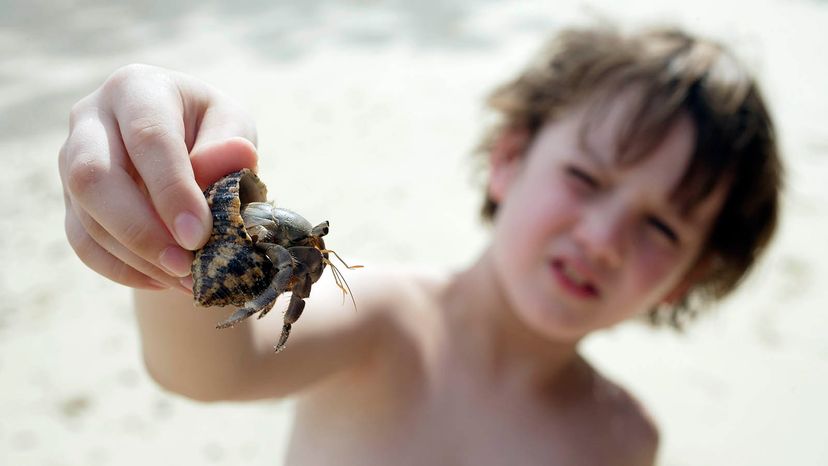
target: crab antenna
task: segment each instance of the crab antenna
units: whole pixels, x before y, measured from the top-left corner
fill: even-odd
[[[342,290],[343,294],[347,294],[347,290],[344,287],[340,279],[340,274],[338,274],[339,271],[329,259],[323,259],[324,264],[329,265],[332,269],[332,273],[334,277],[335,282],[336,286]]]
[[[329,259],[323,258],[323,263],[326,265],[330,265],[335,283],[338,288],[343,292],[343,295],[348,293],[344,287],[337,272],[339,272],[334,265]],[[344,301],[344,295],[343,298]]]
[[[349,290],[343,286],[343,279],[341,274],[335,266],[331,263],[331,269],[338,287],[342,290],[342,306],[345,302],[345,297],[350,294]]]
[[[346,263],[334,250],[326,249],[322,249],[321,252],[324,253],[331,253],[335,256],[337,257],[337,258],[346,268],[351,269],[363,268],[363,266],[361,265],[357,265],[351,266]]]
[[[328,258],[323,260],[330,266],[336,285],[342,290],[343,294],[343,305],[344,303],[345,295],[349,295],[352,301],[355,310],[358,309],[352,292],[344,276],[332,262]]]

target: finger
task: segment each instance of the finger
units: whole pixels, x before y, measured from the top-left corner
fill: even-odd
[[[74,154],[66,165],[66,183],[76,211],[82,211],[88,214],[122,245],[145,260],[157,265],[163,265],[179,276],[186,276],[189,268],[185,263],[161,263],[184,254],[172,238],[145,196],[135,184],[130,174],[126,172],[118,162],[118,153],[117,142],[112,142],[103,122],[97,119],[89,119],[77,124],[68,144],[67,152]]]
[[[255,169],[258,158],[255,146],[249,140],[239,137],[215,141],[196,147],[191,156],[191,161],[196,180],[202,190],[221,177],[244,168]]]
[[[71,221],[76,221],[81,224],[86,233],[102,248],[117,259],[147,276],[170,287],[179,287],[180,283],[179,278],[172,276],[174,272],[168,272],[161,269],[141,258],[122,245],[103,228],[88,215],[83,212],[79,212],[73,209],[72,214],[75,218]],[[191,256],[184,256],[180,260],[188,263],[192,262]],[[188,254],[188,252],[182,250],[183,253]]]
[[[219,141],[237,137],[243,138],[249,141],[255,146],[257,142],[257,134],[254,122],[247,112],[232,100],[224,97],[219,92],[214,90],[214,97],[206,101],[206,108],[200,116],[200,123],[196,130],[196,137],[190,154],[197,152],[200,147]],[[197,105],[189,105],[191,109]]]
[[[194,251],[206,242],[211,226],[211,219],[206,201],[194,178],[185,139],[182,100],[175,87],[144,86],[130,94],[130,105],[114,105],[114,116],[130,160],[146,186],[154,208],[163,222],[172,233],[180,246]]]
[[[67,212],[65,223],[65,229],[69,243],[81,261],[91,269],[111,280],[130,287],[146,289],[164,289],[168,286],[158,282],[126,264],[97,244],[93,238],[89,235],[73,213]]]

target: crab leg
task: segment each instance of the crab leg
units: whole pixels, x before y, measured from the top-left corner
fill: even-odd
[[[277,353],[283,350],[290,334],[292,324],[296,322],[300,317],[305,306],[305,300],[298,294],[293,294],[291,297],[290,303],[285,314],[283,327],[281,335],[277,343],[274,348]]]
[[[274,275],[270,284],[263,292],[247,303],[244,307],[239,309],[226,320],[218,324],[216,328],[228,328],[260,311],[264,313],[268,312],[273,306],[277,297],[287,290],[291,279],[293,275],[293,266],[294,262],[292,257],[286,249],[278,245],[267,243],[258,243],[258,246],[262,248],[267,256],[273,261],[277,271]]]
[[[323,264],[323,258],[318,249],[310,247],[294,247],[289,250],[296,260],[295,275],[294,274],[295,281],[293,285],[291,299],[284,316],[284,322],[282,332],[280,338],[274,348],[276,352],[282,351],[290,334],[292,324],[298,320],[302,313],[305,306],[305,298],[309,297],[314,279],[312,277],[321,275]]]
[[[253,305],[252,304],[242,308],[240,308],[227,319],[216,326],[217,329],[222,329],[232,327],[236,324],[246,319],[261,310],[263,313],[267,312],[275,305],[275,297],[273,301],[263,307],[265,308],[260,309]]]

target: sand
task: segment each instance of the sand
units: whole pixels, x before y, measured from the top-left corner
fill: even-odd
[[[186,1],[173,4],[145,1],[117,7],[103,2],[1,2],[0,10],[0,198],[5,200],[0,230],[0,388],[0,465],[280,464],[290,423],[290,402],[200,405],[165,393],[151,382],[142,367],[128,289],[104,280],[83,266],[64,239],[62,194],[55,164],[71,105],[99,85],[115,68],[134,61],[167,66],[199,76],[240,100],[258,121],[261,173],[275,196],[311,218],[329,218],[337,248],[367,264],[410,262],[457,269],[472,260],[486,243],[487,231],[477,222],[478,190],[470,155],[489,116],[481,106],[482,96],[523,64],[554,29],[603,16],[628,25],[665,21],[716,37],[734,47],[757,72],[777,120],[789,175],[781,233],[754,276],[739,291],[682,336],[629,323],[588,338],[583,349],[594,362],[637,394],[650,408],[662,429],[661,465],[828,465],[825,420],[828,416],[828,291],[828,188],[828,134],[824,115],[828,112],[827,3],[818,1],[694,2],[633,2],[447,1],[254,2]]]

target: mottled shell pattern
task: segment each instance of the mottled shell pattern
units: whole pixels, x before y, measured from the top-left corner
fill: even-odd
[[[212,213],[213,227],[211,237],[203,248],[196,252],[192,268],[194,298],[198,304],[204,306],[221,306],[230,305],[241,306],[259,294],[270,284],[274,269],[272,263],[265,255],[254,248],[253,241],[246,230],[241,215],[241,206],[251,202],[266,202],[267,188],[251,170],[244,169],[225,177],[209,187],[204,193]]]

